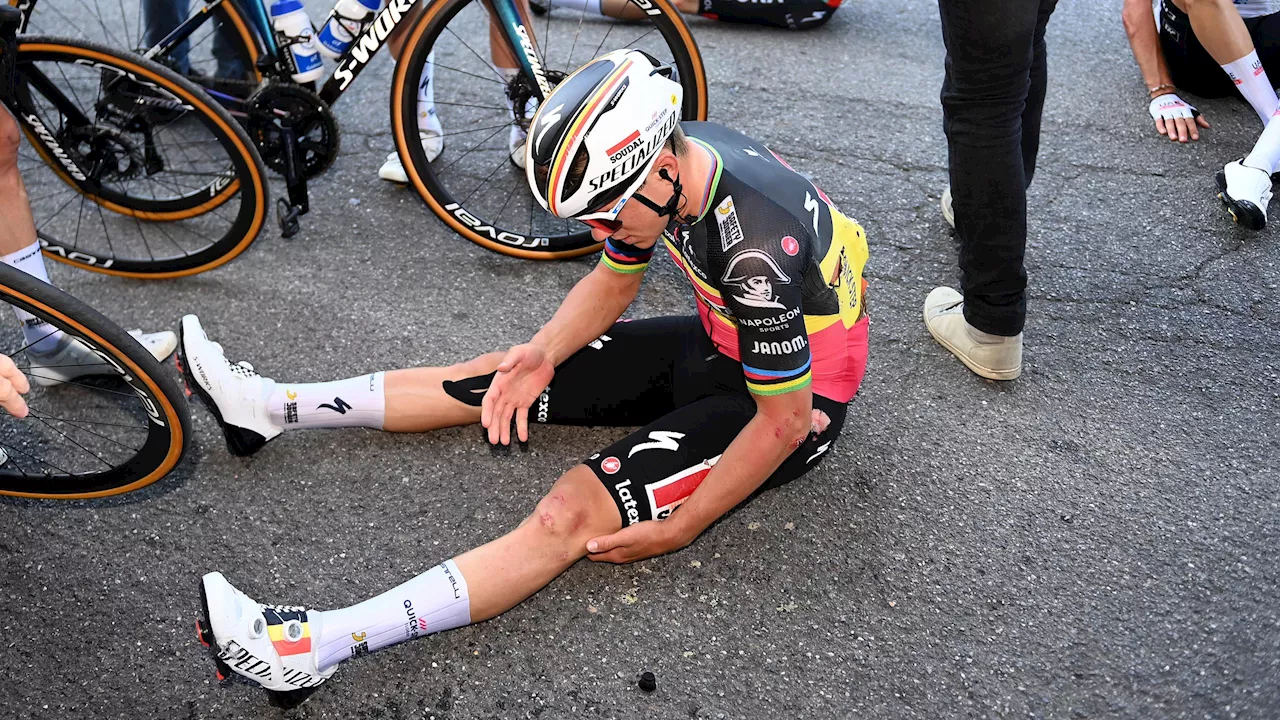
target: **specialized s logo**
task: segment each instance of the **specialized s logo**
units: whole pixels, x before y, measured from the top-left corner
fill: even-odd
[[[760,250],[750,249],[739,253],[731,259],[722,278],[722,283],[739,285],[743,293],[733,297],[743,304],[752,307],[785,309],[785,305],[777,301],[777,294],[774,289],[774,283],[787,284],[791,282],[789,277],[768,254]]]
[[[352,408],[352,406],[340,397],[335,397],[333,405],[327,404],[320,404],[317,409],[324,408],[329,409],[340,414],[345,415],[346,411]]]
[[[815,237],[819,236],[818,226],[819,210],[819,200],[812,197],[810,193],[806,190],[804,209],[812,212],[812,223]]]
[[[564,102],[550,109],[539,118],[541,128],[537,135],[535,142],[535,147],[541,147],[546,134],[557,123],[563,118],[561,112],[564,107]]]
[[[658,449],[673,451],[677,451],[679,448],[678,440],[686,436],[682,433],[667,431],[651,431],[648,437],[652,442],[641,443],[634,446],[628,453],[628,459],[637,453],[645,450]]]

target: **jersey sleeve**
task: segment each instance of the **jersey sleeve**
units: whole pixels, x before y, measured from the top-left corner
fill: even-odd
[[[647,268],[656,246],[645,249],[639,249],[625,243],[615,243],[607,238],[600,262],[615,272],[626,274],[635,274],[644,272]]]
[[[782,249],[800,246],[794,238],[788,235],[759,242],[725,254],[720,286],[725,303],[737,318],[739,351],[748,390],[755,395],[777,395],[806,388],[811,384],[811,357],[802,306],[802,285],[805,267],[804,252],[798,252],[793,256]]]

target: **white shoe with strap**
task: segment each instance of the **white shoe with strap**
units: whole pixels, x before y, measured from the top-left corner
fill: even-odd
[[[118,375],[117,371],[113,365],[105,361],[86,345],[68,335],[64,335],[59,343],[49,353],[38,353],[29,348],[26,352],[29,363],[27,374],[36,385],[46,387],[71,382],[82,377]],[[163,361],[173,353],[178,343],[177,335],[169,330],[147,334],[136,328],[127,332],[136,340],[158,361]]]
[[[181,366],[190,388],[199,396],[221,425],[229,450],[239,456],[251,455],[269,441],[282,433],[283,429],[271,421],[266,401],[276,382],[258,374],[249,363],[242,361],[234,364],[227,360],[220,345],[209,340],[196,315],[187,315],[182,318]]]
[[[337,664],[322,672],[317,667],[317,657],[319,629],[315,616],[304,607],[259,604],[231,585],[220,572],[212,572],[202,576],[201,591],[204,617],[197,624],[197,637],[214,657],[220,682],[234,673],[253,681],[268,691],[272,704],[285,708],[297,706],[336,671]]]

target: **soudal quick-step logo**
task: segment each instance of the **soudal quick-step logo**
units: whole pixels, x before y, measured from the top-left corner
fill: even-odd
[[[620,142],[607,150],[611,162],[617,162],[628,155],[641,146],[641,142],[639,140],[640,132],[635,130]]]

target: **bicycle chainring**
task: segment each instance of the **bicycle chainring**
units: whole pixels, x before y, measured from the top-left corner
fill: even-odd
[[[284,122],[288,122],[293,129],[298,144],[303,175],[308,179],[320,174],[330,167],[336,158],[340,147],[340,135],[337,121],[331,110],[317,94],[300,86],[270,81],[260,87],[246,102],[247,119],[246,129],[256,146],[265,165],[282,174],[285,170]]]

